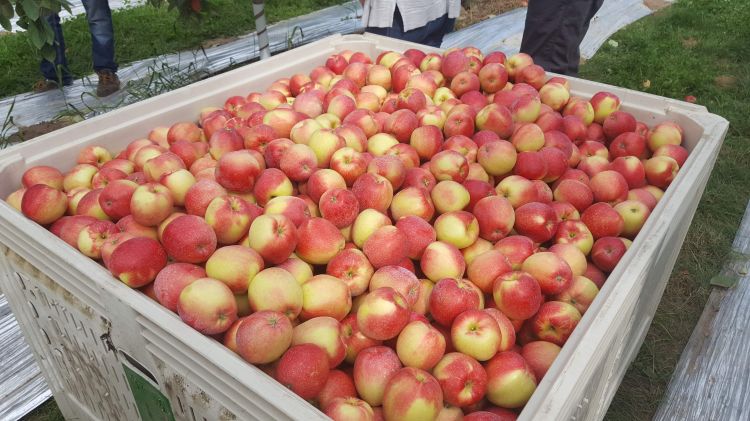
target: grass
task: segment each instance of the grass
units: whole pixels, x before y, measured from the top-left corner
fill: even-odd
[[[627,373],[607,415],[607,420],[642,420],[651,419],[663,396],[674,369],[710,294],[709,281],[720,269],[730,252],[732,242],[750,196],[750,129],[746,114],[750,101],[750,28],[746,23],[750,18],[750,3],[745,1],[684,0],[652,16],[644,19],[615,34],[612,38],[618,42],[617,48],[606,44],[601,51],[580,70],[583,78],[679,99],[691,94],[711,112],[730,120],[730,129],[649,332],[639,354]]]
[[[216,7],[216,14],[202,19],[178,20],[176,11],[148,6],[134,7],[113,11],[113,24],[115,29],[116,59],[121,66],[134,61],[178,51],[198,48],[208,40],[235,36],[249,32],[255,28],[251,1],[212,0]],[[41,78],[39,70],[40,54],[29,44],[26,32],[0,36],[0,97],[31,91],[34,82]],[[84,14],[63,23],[63,28],[67,51],[66,55],[71,70],[76,77],[93,74],[90,35]],[[266,3],[266,17],[272,23],[345,2],[341,0],[277,0]]]

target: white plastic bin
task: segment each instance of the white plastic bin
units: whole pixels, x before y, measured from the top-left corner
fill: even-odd
[[[103,420],[166,419],[211,420],[287,419],[310,420],[325,418],[321,412],[215,341],[196,332],[163,307],[112,278],[109,272],[0,200],[0,282],[65,417]],[[563,349],[521,415],[523,420],[601,419],[648,328],[724,138],[729,123],[722,118],[708,113],[704,107],[578,79],[570,79],[572,93],[586,97],[605,89],[621,97],[624,109],[650,125],[666,119],[677,120],[685,130],[685,146],[693,153]],[[133,140],[145,136],[151,128],[196,118],[202,107],[221,106],[227,97],[263,90],[277,78],[311,70],[334,52],[346,49],[365,52],[374,57],[384,50],[402,51],[414,47],[434,51],[426,47],[367,34],[331,37],[80,123],[0,152],[0,198],[17,189],[24,169],[36,165],[50,165],[65,170],[73,166],[78,151],[87,145],[101,144],[116,152]]]

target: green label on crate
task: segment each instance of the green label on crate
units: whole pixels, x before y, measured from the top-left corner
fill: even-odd
[[[123,367],[141,417],[142,421],[175,421],[169,401],[165,395],[150,382],[124,364]]]

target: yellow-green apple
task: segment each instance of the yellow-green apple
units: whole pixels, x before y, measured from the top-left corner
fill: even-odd
[[[331,80],[335,75],[335,73],[326,67],[322,66],[318,66],[311,71],[309,75],[313,82],[321,84],[324,88],[328,87]]]
[[[179,122],[171,125],[167,133],[167,141],[171,144],[179,140],[185,140],[193,142],[201,141],[204,137],[203,132],[195,123],[189,122]]]
[[[396,227],[392,225],[387,225],[379,228],[372,233],[363,243],[362,250],[375,269],[385,266],[396,265],[407,256],[408,250],[407,239],[404,233]]]
[[[473,358],[465,354],[458,352],[453,352],[445,355],[437,364],[433,370],[433,374],[440,384],[444,395],[444,401],[454,406],[467,407],[479,403],[486,393],[487,387],[487,375],[483,367]]]
[[[666,145],[679,145],[682,143],[683,135],[683,130],[678,124],[672,121],[666,121],[656,125],[649,133],[648,138],[648,146],[651,151],[655,151],[660,147]]]
[[[419,282],[420,283],[418,296],[416,301],[414,305],[412,305],[412,315],[417,314],[422,315],[426,315],[429,307],[429,298],[431,294],[434,284],[430,280],[426,279],[420,279]]]
[[[408,246],[407,257],[415,260],[419,260],[427,246],[436,240],[436,233],[433,227],[423,218],[416,216],[405,216],[398,219],[395,226],[406,235]]]
[[[539,126],[533,123],[528,123],[517,126],[511,137],[511,142],[518,152],[533,151],[538,151],[544,146],[545,140],[544,132],[542,130]]]
[[[101,210],[110,218],[116,221],[130,214],[130,208],[131,198],[133,194],[138,187],[137,183],[127,180],[115,180],[102,189],[98,196],[98,202]]]
[[[222,281],[232,290],[234,294],[243,294],[247,292],[248,286],[257,273],[264,269],[264,263],[262,258],[258,253],[251,249],[243,246],[235,245],[218,248],[206,262],[206,273],[208,277]]]
[[[317,170],[317,158],[313,150],[308,146],[304,144],[296,144],[289,147],[282,155],[279,161],[279,167],[292,181],[301,182],[307,181],[311,175]]]
[[[595,202],[606,202],[613,205],[623,201],[627,198],[628,190],[628,184],[625,178],[619,172],[612,170],[607,170],[598,173],[591,177],[590,186]]]
[[[292,274],[296,281],[300,285],[313,277],[313,273],[311,265],[298,258],[293,256],[281,263],[276,266],[277,267],[285,270]]]
[[[533,60],[531,56],[525,53],[518,53],[513,55],[512,55],[505,60],[504,64],[510,78],[515,80],[516,75],[524,68],[528,66],[533,64]]]
[[[63,190],[64,175],[58,169],[48,166],[34,166],[25,171],[21,179],[23,187],[28,188],[38,184],[44,184],[58,190]]]
[[[143,165],[142,170],[146,176],[147,180],[152,182],[159,181],[163,175],[171,173],[180,169],[185,169],[185,165],[179,156],[171,152],[167,151],[146,161]]]
[[[367,172],[377,174],[386,178],[390,183],[394,191],[400,188],[404,181],[406,168],[401,159],[395,156],[386,154],[386,155],[374,157],[369,163],[367,167]]]
[[[524,406],[535,390],[537,385],[536,376],[529,365],[520,354],[512,351],[500,352],[486,364],[485,368],[487,375],[487,399],[492,403],[503,408],[518,408]]]
[[[296,326],[293,331],[292,346],[303,344],[313,344],[318,346],[326,352],[329,360],[329,366],[332,368],[337,366],[345,359],[345,345],[339,333],[340,327],[339,321],[333,318],[332,317],[316,317],[306,321]]]
[[[434,205],[439,214],[449,212],[462,210],[469,204],[470,198],[469,191],[461,184],[452,180],[443,180],[436,184],[430,193],[431,198]]]
[[[383,412],[386,419],[410,421],[435,419],[443,406],[443,393],[437,380],[427,372],[417,368],[407,367],[401,369],[393,374],[388,381],[384,391],[383,400]]]
[[[237,329],[236,336],[237,353],[248,362],[255,364],[266,364],[278,360],[291,345],[293,333],[292,325],[289,319],[280,312],[267,310],[254,313],[242,320]]]
[[[385,66],[381,65],[373,65],[368,69],[366,77],[366,83],[369,85],[375,85],[380,86],[387,90],[390,90],[392,85],[392,79],[391,72]]]
[[[340,322],[340,335],[346,347],[346,361],[353,365],[359,353],[363,350],[381,345],[382,341],[376,340],[368,337],[361,332],[357,324],[357,316],[356,311],[353,307],[353,311]],[[363,294],[361,298],[366,297]]]
[[[372,173],[366,173],[357,178],[351,189],[357,198],[360,210],[371,208],[383,213],[387,211],[391,204],[393,196],[393,187],[389,181],[384,177],[380,175]]]
[[[193,215],[184,215],[178,217],[168,224],[162,234],[162,243],[167,253],[174,261],[197,264],[205,262],[212,255],[216,248],[217,244],[216,234],[203,218]]]
[[[153,145],[158,145],[154,142],[148,139],[136,139],[128,144],[125,149],[121,154],[122,156],[119,155],[117,156],[128,160],[135,163],[135,156],[140,149],[146,146]],[[186,139],[186,141],[191,141],[189,140]]]
[[[571,283],[573,276],[572,270],[566,261],[552,252],[539,252],[533,254],[526,259],[522,266],[522,270],[533,276],[539,284],[543,294],[548,295],[556,294],[566,289]]]
[[[98,220],[83,227],[79,232],[76,243],[76,246],[81,253],[93,259],[101,259],[101,249],[108,238],[118,233],[119,231],[113,222],[104,220]]]
[[[624,223],[621,235],[631,239],[635,237],[644,225],[650,213],[648,206],[641,202],[636,200],[626,200],[614,206],[615,211],[620,214]]]
[[[158,181],[163,185],[168,188],[173,198],[174,204],[178,206],[183,206],[187,192],[196,182],[195,176],[186,169],[180,169],[171,173],[163,175]]]
[[[590,252],[594,242],[594,238],[591,232],[585,223],[580,220],[567,220],[559,223],[554,242],[564,244],[570,244],[578,247],[586,256]]]
[[[384,393],[389,380],[396,372],[403,367],[396,353],[393,349],[383,346],[374,346],[362,350],[357,356],[354,363],[353,374],[355,386],[360,397],[372,406],[380,406],[383,402]]]
[[[91,189],[83,187],[78,187],[66,193],[68,199],[67,210],[67,215],[76,215],[78,204],[80,201]],[[17,208],[19,212],[23,211],[21,207],[23,195],[27,189],[23,188],[13,193],[13,196],[8,196],[8,203]]]
[[[455,246],[460,249],[467,247],[474,243],[479,235],[479,225],[477,220],[472,213],[461,211],[451,211],[438,216],[434,223],[438,241],[446,242]]]
[[[429,168],[431,172],[435,177],[437,181],[450,180],[458,182],[463,182],[468,174],[468,162],[465,157],[456,151],[448,150],[443,150],[432,157],[429,162]]]
[[[571,115],[578,116],[583,122],[586,127],[594,121],[595,113],[591,103],[590,102],[578,97],[571,97],[571,98],[566,106],[563,110],[563,115],[566,116]]]
[[[415,168],[411,168],[406,171],[406,175],[402,189],[410,187],[416,187],[424,190],[430,193],[436,184],[436,179],[428,169],[419,167]]]
[[[105,163],[112,159],[112,155],[105,147],[98,145],[89,145],[79,151],[77,158],[77,164],[89,164],[101,167]]]
[[[508,259],[513,270],[520,270],[524,260],[536,251],[536,247],[533,240],[525,236],[517,235],[512,235],[499,240],[494,246],[494,248],[502,252]]]
[[[570,93],[562,84],[556,83],[546,83],[539,91],[540,99],[542,104],[546,104],[555,111],[559,111],[563,109],[567,103],[570,97]]]
[[[102,192],[103,188],[99,188],[87,192],[79,201],[76,207],[76,215],[86,215],[94,217],[101,220],[108,220],[112,219],[104,212],[99,202],[99,198]]]
[[[469,170],[465,182],[470,181],[480,181],[486,183],[490,182],[490,177],[481,165],[477,162],[469,163]],[[492,190],[494,191],[494,187]]]
[[[361,128],[353,124],[345,123],[335,129],[335,133],[344,138],[347,147],[351,148],[358,152],[364,152],[367,148],[367,137]]]
[[[123,232],[128,232],[136,236],[140,236],[147,237],[160,240],[157,230],[153,227],[149,227],[138,224],[133,218],[131,214],[119,220],[116,224],[119,230]]]
[[[458,279],[462,278],[465,271],[466,265],[463,256],[459,250],[451,244],[439,241],[435,241],[426,247],[420,261],[420,268],[427,278],[435,282],[445,278],[454,278]]]
[[[523,346],[520,353],[535,374],[538,383],[541,381],[548,370],[561,350],[560,346],[550,342],[544,341],[534,341],[528,343]]]
[[[327,274],[338,278],[346,283],[352,297],[360,295],[367,290],[371,278],[374,272],[373,268],[366,256],[359,249],[344,249],[328,262],[326,269]]]
[[[446,345],[446,341],[442,334],[428,323],[417,320],[406,325],[398,336],[396,344],[397,355],[404,366],[418,368],[424,370],[430,370],[440,361],[444,354]]]
[[[538,202],[530,202],[518,207],[515,211],[515,220],[514,229],[521,235],[527,236],[536,242],[544,242],[553,238],[558,227],[558,224],[555,212],[549,205]]]
[[[326,316],[332,317],[337,320],[341,320],[350,312],[352,305],[352,301],[347,284],[341,279],[328,275],[323,274],[314,276],[302,284],[302,292],[303,300],[302,311],[300,314],[301,319],[308,320],[315,317]]]
[[[295,124],[290,132],[290,139],[296,144],[300,144],[309,145],[309,141],[312,134],[318,130],[323,128],[321,124],[316,120],[312,119],[305,119]],[[260,149],[262,153],[266,145],[276,138],[275,132],[268,126],[261,125],[253,128],[256,129],[259,127],[266,127],[273,133],[264,136],[256,135],[255,137],[261,138],[263,142]],[[249,149],[256,149],[254,148],[248,147],[247,136],[246,139],[246,148]]]
[[[527,321],[533,335],[540,340],[548,341],[561,346],[565,343],[570,335],[577,325],[581,318],[581,313],[572,305],[565,302],[557,301],[549,301],[542,304],[537,314]]]
[[[215,180],[215,168],[218,162],[209,155],[204,155],[191,164],[190,170],[193,175],[197,177],[198,174],[205,173],[211,172]]]
[[[260,172],[253,189],[253,194],[258,204],[264,206],[270,200],[275,197],[286,196],[291,196],[294,190],[291,182],[283,172],[277,168],[268,168]]]
[[[207,276],[206,272],[202,267],[187,263],[171,263],[163,268],[156,276],[154,280],[154,291],[158,302],[171,311],[176,312],[179,296],[182,290],[188,285],[196,280]]]
[[[458,351],[471,357],[479,361],[484,361],[488,360],[494,356],[498,349],[501,338],[501,333],[498,324],[492,316],[482,310],[474,309],[469,309],[461,313],[454,319],[451,329],[451,339],[453,344]]]
[[[456,95],[451,91],[449,87],[444,86],[437,88],[432,98],[433,101],[436,106],[440,106],[445,103],[449,100],[457,100]],[[443,111],[447,113],[447,110],[443,110]]]
[[[515,148],[511,143],[504,140],[489,141],[478,148],[477,157],[478,162],[487,173],[492,176],[499,176],[507,174],[513,169],[517,161],[517,152]]]
[[[297,244],[295,252],[302,260],[312,264],[327,264],[338,252],[344,248],[345,240],[342,234],[332,223],[325,219],[316,217],[308,219],[301,224],[297,230]]]
[[[628,194],[628,200],[637,200],[645,204],[651,212],[656,207],[657,201],[653,194],[649,192],[646,188],[638,188],[636,189],[631,189]]]
[[[587,310],[599,292],[597,285],[592,281],[584,276],[575,276],[569,287],[552,298],[555,301],[565,302],[572,305],[583,315]]]
[[[206,210],[204,218],[210,227],[215,231],[218,244],[237,244],[247,233],[251,224],[257,216],[261,213],[261,209],[257,206],[235,196],[224,195],[214,198],[210,203]]]
[[[598,92],[593,95],[590,101],[594,111],[594,122],[602,124],[608,116],[614,112],[619,110],[621,103],[620,98],[609,92]]]
[[[536,92],[533,94],[524,94],[518,97],[510,106],[510,110],[513,122],[520,124],[525,123],[533,124],[539,116],[541,111],[541,100]]]
[[[645,173],[649,184],[660,188],[665,189],[669,186],[676,176],[680,168],[676,160],[666,155],[655,156],[647,160],[644,165]]]
[[[132,194],[130,204],[130,211],[135,221],[142,225],[149,226],[156,226],[172,213],[174,208],[174,203],[171,193],[167,187],[157,183],[148,183],[143,185],[138,186]]]
[[[117,246],[110,256],[108,268],[113,276],[132,288],[139,288],[152,282],[167,263],[167,256],[161,245],[154,239],[143,237],[136,237],[128,240]],[[80,235],[85,234],[85,228]],[[232,297],[232,304],[234,304],[234,297]],[[98,222],[88,226],[98,224]]]
[[[307,187],[307,195],[317,204],[320,200],[321,196],[328,190],[335,188],[346,189],[346,182],[342,176],[334,170],[326,168],[319,169],[311,174],[306,185]]]
[[[355,397],[335,397],[329,401],[328,405],[324,406],[321,403],[321,408],[327,416],[336,421],[375,421],[375,415],[372,407],[366,402]]]
[[[471,264],[478,256],[488,251],[493,249],[493,244],[490,242],[479,237],[476,242],[470,246],[463,249],[461,251],[467,266]]]
[[[419,298],[420,288],[420,282],[414,273],[403,267],[399,266],[384,266],[375,271],[370,280],[369,286],[369,290],[373,291],[379,288],[390,287],[402,295],[406,300],[408,307],[412,308],[416,303]]]
[[[286,351],[281,358],[276,369],[276,380],[289,388],[295,393],[304,399],[313,399],[321,392],[327,380],[330,370],[327,353],[317,345],[308,343],[292,346]]]
[[[516,328],[513,321],[512,321],[498,309],[489,307],[482,310],[491,316],[496,322],[500,330],[500,342],[497,351],[502,352],[514,349],[516,346]],[[515,323],[521,325],[520,321],[515,321]],[[491,299],[490,304],[495,303]]]
[[[212,157],[217,160],[220,160],[222,156],[230,152],[243,150],[244,144],[244,139],[236,130],[225,128],[216,131],[212,134],[209,140],[209,152]],[[152,146],[145,146],[136,154],[136,165],[138,166],[139,157],[143,154],[143,151],[154,147]]]
[[[368,138],[367,145],[367,152],[371,153],[374,156],[380,156],[385,155],[388,150],[399,143],[397,139],[393,135],[386,133],[378,133]]]
[[[362,109],[360,110],[356,110],[346,116],[342,122],[344,124],[352,125],[360,128],[368,139],[378,133],[379,127],[375,119],[374,114],[372,111]]]
[[[363,299],[357,310],[357,325],[359,329],[365,336],[377,340],[386,340],[395,338],[409,321],[409,304],[405,298],[398,292],[392,288],[388,287],[382,287],[369,292]]]
[[[660,201],[664,194],[664,190],[656,186],[652,185],[648,185],[644,187],[655,199],[657,203]]]
[[[69,192],[75,188],[81,187],[92,188],[92,179],[99,169],[95,166],[90,164],[78,164],[66,173],[63,179],[63,188],[65,192]]]
[[[397,193],[393,198],[390,208],[391,213],[394,219],[398,220],[405,217],[411,216],[415,216],[427,221],[431,221],[435,212],[435,208],[429,194],[425,189],[414,187],[406,187]]]
[[[535,278],[527,272],[517,271],[500,274],[495,280],[493,286],[493,296],[494,302],[498,309],[509,318],[516,320],[525,320],[533,316],[538,310],[543,301],[542,293],[539,284]]]
[[[557,243],[559,244],[553,244],[549,249],[549,251],[554,253],[564,260],[570,267],[574,277],[581,275],[585,272],[587,265],[586,255],[577,247],[571,244]]]
[[[378,229],[384,226],[391,225],[391,220],[384,214],[374,209],[364,209],[357,217],[352,226],[352,240],[357,247],[362,248],[366,240]]]
[[[52,224],[49,229],[52,233],[76,249],[77,247],[78,236],[81,230],[90,224],[97,221],[96,218],[82,215],[76,215],[72,216],[63,216]]]
[[[256,217],[251,223],[248,234],[248,246],[259,253],[265,261],[271,264],[278,264],[288,259],[297,246],[297,228],[291,220],[282,214],[267,214]]]
[[[429,307],[429,311],[435,321],[446,327],[450,327],[457,316],[467,310],[474,309],[481,309],[482,293],[478,288],[468,281],[462,279],[444,278],[437,282],[430,296]]]
[[[349,147],[345,147],[338,150],[332,155],[330,163],[330,168],[340,174],[345,181],[347,186],[352,186],[358,177],[367,172],[367,165],[362,154],[354,149]],[[297,161],[293,163],[297,166]]]

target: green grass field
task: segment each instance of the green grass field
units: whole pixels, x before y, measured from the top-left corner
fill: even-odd
[[[113,24],[115,29],[116,59],[121,66],[131,62],[168,53],[198,48],[205,42],[213,39],[236,36],[250,32],[255,28],[251,1],[214,0],[216,14],[207,16],[200,20],[180,20],[176,11],[148,6],[141,6],[113,11]],[[27,36],[25,32],[0,36],[0,97],[31,91],[35,81],[41,78],[39,68],[40,54],[28,42]],[[67,51],[66,55],[72,72],[78,78],[92,73],[90,32],[84,14],[63,23],[63,28]],[[345,0],[278,0],[266,2],[266,16],[270,23],[301,15],[330,6],[343,3]]]
[[[581,69],[583,78],[679,99],[691,94],[711,112],[730,120],[729,132],[688,234],[648,335],[636,359],[629,369],[607,415],[608,420],[649,420],[658,406],[685,345],[702,311],[711,289],[709,282],[719,271],[727,257],[750,194],[750,125],[745,115],[750,105],[750,34],[750,3],[745,1],[683,0],[653,16],[645,18],[614,35],[618,46],[605,45],[597,55]]]
[[[608,420],[649,420],[660,403],[675,366],[710,293],[709,279],[719,272],[730,251],[730,247],[750,195],[750,125],[745,115],[750,107],[750,22],[750,3],[742,0],[682,0],[671,7],[644,19],[615,34],[612,38],[617,41],[617,47],[605,44],[601,51],[580,70],[583,78],[679,99],[691,94],[711,111],[730,120],[730,129],[710,180],[704,194],[650,330],[637,358],[630,368],[606,416]],[[62,419],[53,401],[48,402],[26,419],[37,421]],[[5,54],[0,46],[0,59]]]

